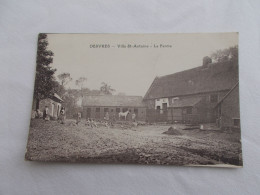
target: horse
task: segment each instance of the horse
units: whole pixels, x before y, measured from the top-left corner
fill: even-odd
[[[129,111],[125,111],[127,112],[119,112],[119,120],[122,116],[125,117],[125,121],[126,119],[126,118],[129,113]]]

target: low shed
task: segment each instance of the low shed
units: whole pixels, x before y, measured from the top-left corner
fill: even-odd
[[[62,99],[58,94],[54,93],[55,94],[48,96],[50,97],[39,101],[39,111],[44,112],[45,107],[48,107],[49,113],[47,114],[55,119],[57,119],[60,113],[62,102],[63,104],[63,100]],[[35,111],[36,111],[37,108],[36,101],[35,99],[33,102],[32,110]]]
[[[119,112],[124,112],[128,111],[131,113],[127,116],[127,120],[131,120],[131,116],[134,112],[136,115],[136,120],[143,121],[147,120],[146,119],[146,107],[141,96],[128,96],[108,95],[98,95],[94,96],[87,96],[83,97],[82,105],[83,109],[83,117],[86,118],[104,119],[106,113],[109,113],[110,118],[114,116],[116,120],[119,120]]]
[[[186,97],[175,100],[169,107],[170,111],[169,113],[168,111],[168,121],[172,121],[187,122],[196,123],[199,121],[200,117],[201,114],[198,106],[199,106],[202,100],[202,98],[200,97]]]

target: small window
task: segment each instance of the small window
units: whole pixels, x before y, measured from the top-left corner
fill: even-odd
[[[187,113],[188,114],[192,114],[192,107],[191,107],[187,108],[186,114]]]
[[[104,108],[104,111],[105,113],[108,112],[108,108]]]
[[[159,110],[160,110],[160,106],[157,106],[156,109]]]
[[[167,110],[167,103],[164,103],[162,104],[163,110]]]
[[[210,95],[210,102],[212,103],[216,103],[218,100],[218,95],[216,94],[212,94],[214,95]]]
[[[234,126],[236,127],[240,127],[240,119],[233,119],[234,121]]]
[[[100,112],[100,108],[96,108],[96,112]]]
[[[138,109],[134,109],[134,113],[137,114],[138,114]]]
[[[120,108],[116,108],[116,112],[119,113],[120,112]]]
[[[179,98],[177,97],[173,98],[172,99],[172,103],[173,103],[179,100]]]

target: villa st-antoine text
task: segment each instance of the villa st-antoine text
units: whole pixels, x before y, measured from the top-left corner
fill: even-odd
[[[140,48],[171,48],[174,46],[171,44],[118,44],[114,45],[108,44],[91,44],[90,43],[89,48],[94,49],[107,49],[112,48],[123,49]]]

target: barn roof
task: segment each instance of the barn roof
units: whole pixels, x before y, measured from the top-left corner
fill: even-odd
[[[85,96],[83,97],[82,106],[95,106],[118,107],[123,107],[121,106],[128,107],[145,107],[145,106],[143,102],[143,98],[140,96],[127,96],[109,95],[98,95],[94,96]]]
[[[201,101],[202,98],[200,97],[188,97],[181,99],[173,101],[175,102],[173,103],[168,107],[176,108],[187,107],[192,107],[194,106]]]
[[[180,72],[168,75],[155,78],[152,84],[146,94],[144,99],[150,99],[166,97],[172,97],[202,93],[226,90],[230,90],[238,81],[238,66],[237,62],[229,61],[224,62],[207,64],[207,66],[202,66]]]
[[[54,93],[51,97],[50,95],[50,99],[51,99],[57,102],[61,102],[59,103],[63,102],[63,100],[58,94]]]

